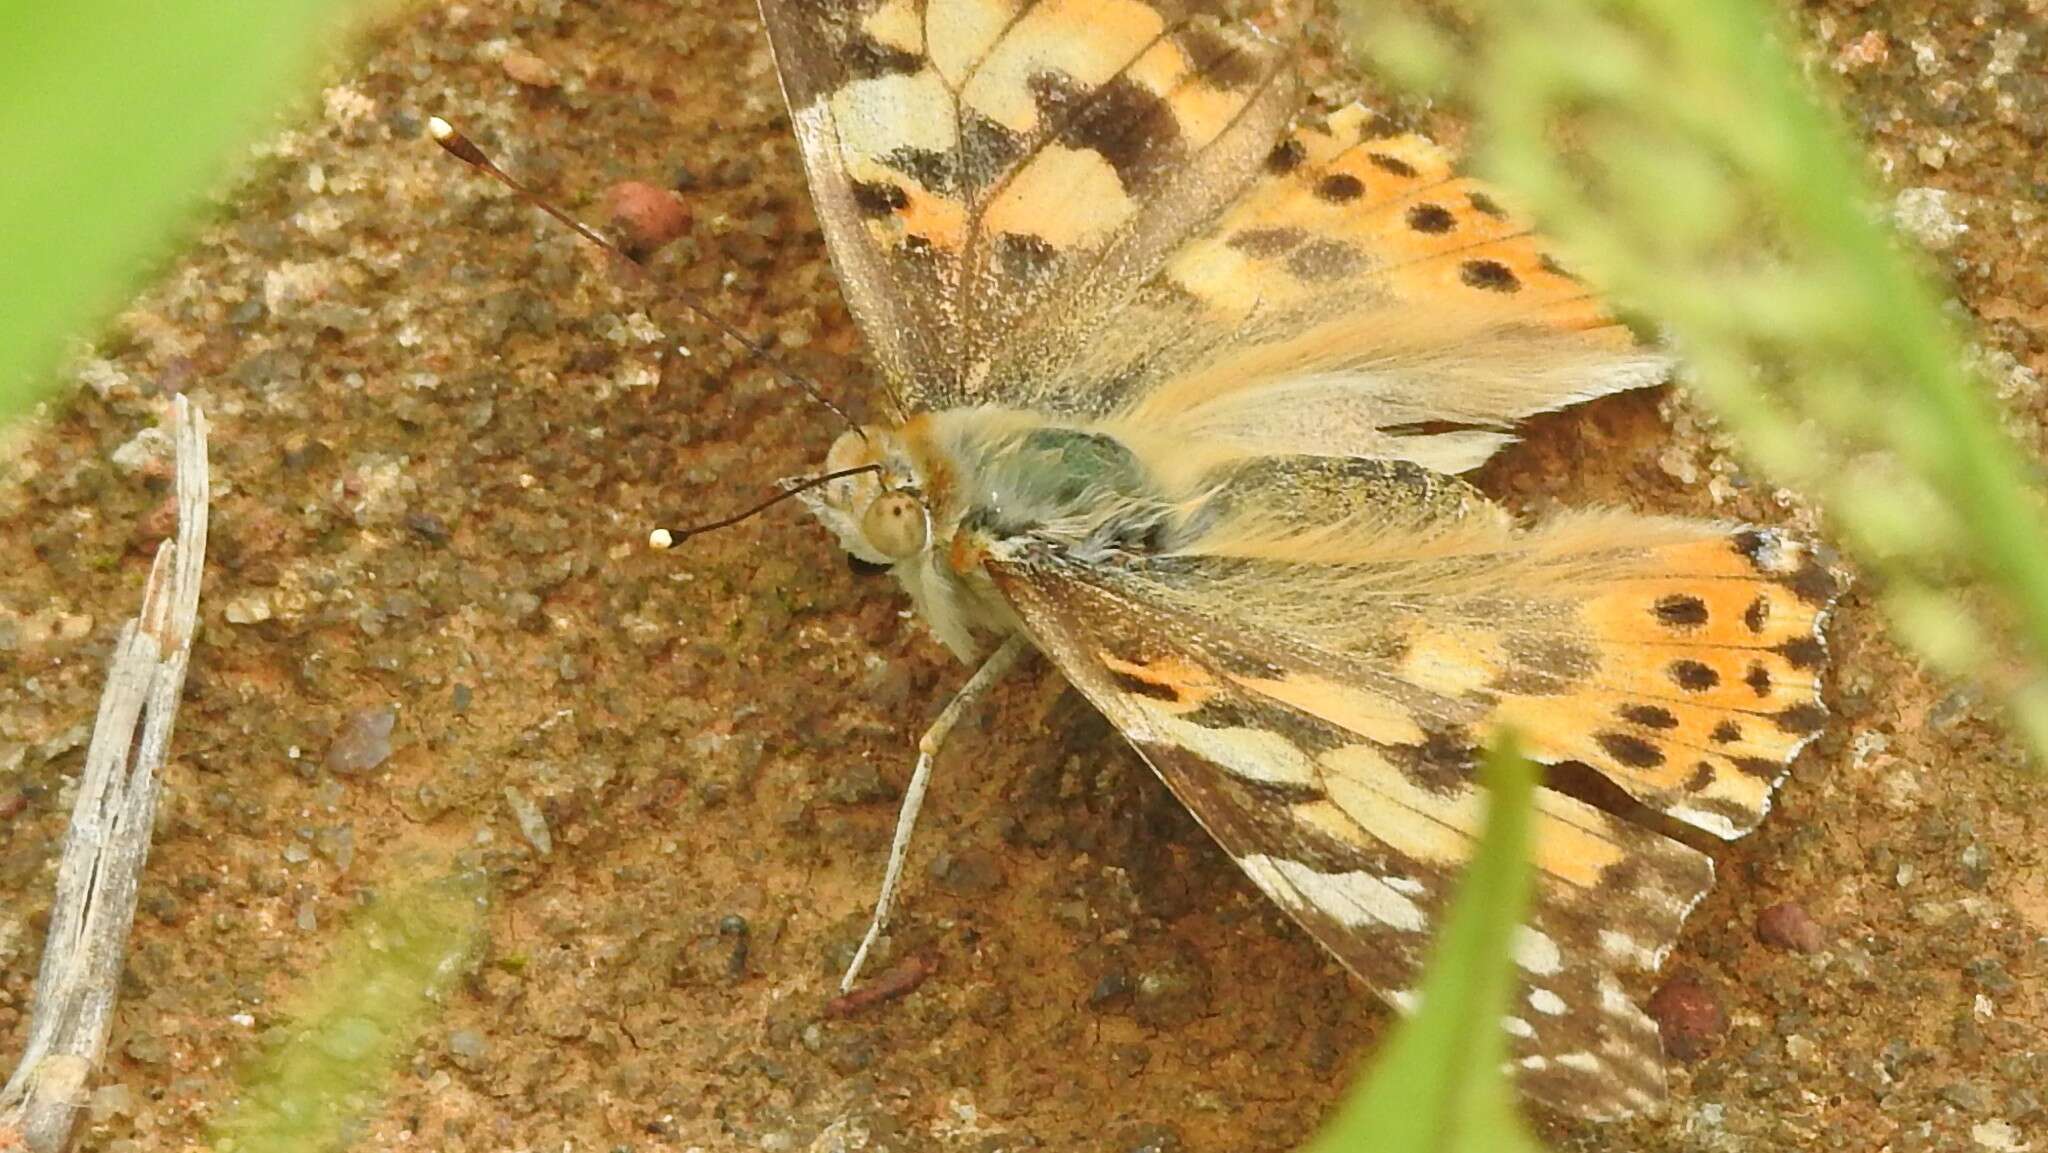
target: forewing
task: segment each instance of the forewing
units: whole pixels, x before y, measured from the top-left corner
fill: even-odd
[[[1359,106],[1296,129],[1264,157],[1257,180],[1234,204],[1174,255],[1050,384],[1079,394],[1066,404],[1184,435],[1231,441],[1257,451],[1407,459],[1449,474],[1473,468],[1509,439],[1505,432],[1523,417],[1662,380],[1669,361],[1638,343],[1558,260],[1503,196],[1457,170],[1452,155],[1420,136],[1394,133]]]
[[[762,0],[761,5],[821,221],[848,300],[902,409],[917,411],[972,403],[1021,404],[1023,383],[1045,368],[1049,349],[1069,348],[1082,319],[1102,314],[1157,272],[1175,245],[1216,213],[1239,190],[1291,111],[1294,97],[1277,46],[1242,27],[1139,0]]]
[[[1130,741],[1255,883],[1376,992],[1404,1011],[1416,1007],[1415,988],[1438,918],[1483,823],[1484,795],[1465,769],[1420,773],[1403,746],[1416,722],[1392,708],[1346,714],[1342,725],[1258,690],[1278,670],[1191,626],[1184,597],[1160,601],[1147,590],[1048,549],[1023,548],[990,568],[1036,642]],[[1523,983],[1513,1012],[1504,1019],[1519,1081],[1530,1095],[1573,1115],[1610,1119],[1655,1107],[1664,1082],[1659,1034],[1625,991],[1620,972],[1654,970],[1692,905],[1711,884],[1711,863],[1697,852],[1557,793],[1539,793],[1535,843],[1539,895],[1515,951]]]

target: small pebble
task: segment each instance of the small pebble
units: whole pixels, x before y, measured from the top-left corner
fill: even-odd
[[[1692,973],[1679,973],[1664,984],[1650,999],[1646,1007],[1648,1013],[1658,1024],[1666,1052],[1683,1062],[1697,1061],[1717,1047],[1728,1028],[1728,1020],[1719,999],[1709,987]]]
[[[1102,1005],[1127,995],[1130,991],[1130,982],[1128,977],[1122,970],[1113,970],[1100,976],[1088,996],[1088,1003],[1092,1005]]]
[[[489,1047],[487,1039],[479,1032],[473,1029],[461,1028],[453,1031],[448,1035],[447,1046],[449,1053],[460,1062],[478,1062],[487,1056]]]
[[[523,836],[542,857],[550,855],[553,847],[551,834],[544,816],[536,805],[520,791],[508,786],[503,790],[503,796]]]
[[[384,763],[392,753],[391,736],[395,727],[396,709],[388,704],[377,708],[355,712],[344,718],[324,758],[324,765],[332,772],[344,775],[368,771]]]
[[[678,194],[655,185],[639,181],[625,181],[612,186],[604,193],[609,218],[622,237],[625,250],[636,259],[643,259],[683,234],[691,223],[691,211]]]
[[[224,618],[231,624],[242,625],[258,624],[272,619],[273,611],[267,596],[259,591],[229,600],[223,611]]]
[[[1782,902],[1765,908],[1757,918],[1756,933],[1759,940],[1774,947],[1802,953],[1816,953],[1824,947],[1826,935],[1821,926],[1797,902]]]
[[[559,87],[561,78],[553,66],[535,54],[522,49],[514,49],[506,52],[500,63],[505,74],[517,83],[527,87],[539,89],[551,89]]]

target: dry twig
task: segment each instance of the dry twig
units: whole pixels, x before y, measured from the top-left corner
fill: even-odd
[[[0,1093],[0,1150],[24,1147],[32,1153],[58,1153],[68,1145],[74,1117],[107,1040],[137,899],[139,875],[147,857],[160,785],[197,621],[197,607],[206,540],[209,491],[205,419],[196,406],[183,396],[176,399],[173,418],[177,463],[177,539],[160,544],[146,585],[140,615],[126,624],[116,644],[65,841],[23,1059]]]

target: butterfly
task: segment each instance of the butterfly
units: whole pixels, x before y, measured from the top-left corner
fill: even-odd
[[[761,0],[761,9],[823,231],[849,305],[878,365],[891,418],[842,434],[803,499],[850,554],[892,571],[935,636],[978,669],[923,740],[865,954],[885,922],[932,759],[955,719],[1030,648],[1039,651],[1106,716],[1257,886],[1379,995],[1407,1010],[1432,931],[1484,819],[1474,751],[1507,725],[1535,761],[1588,765],[1642,806],[1724,839],[1756,827],[1789,763],[1823,726],[1821,628],[1841,581],[1813,550],[1773,529],[1588,510],[1523,526],[1462,478],[1508,443],[1522,418],[1665,380],[1669,358],[1637,341],[1491,189],[1460,174],[1446,151],[1355,106],[1308,119],[1284,49],[1249,26],[1151,0]],[[1566,792],[1543,789],[1536,805],[1537,900],[1513,951],[1523,986],[1504,1026],[1520,1086],[1535,1099],[1572,1114],[1604,1119],[1655,1108],[1665,1084],[1658,1029],[1627,992],[1627,981],[1656,971],[1713,876],[1707,854]]]

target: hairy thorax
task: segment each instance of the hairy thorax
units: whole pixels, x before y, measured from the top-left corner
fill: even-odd
[[[808,504],[850,553],[868,562],[888,565],[939,639],[966,660],[1018,627],[983,568],[989,548],[999,542],[1037,535],[1081,554],[1157,553],[1188,534],[1188,511],[1197,502],[1188,480],[1116,428],[1053,424],[1032,413],[973,407],[919,416],[898,427],[870,426],[841,435],[826,459],[828,472],[875,465],[879,471],[838,480],[820,488]]]

